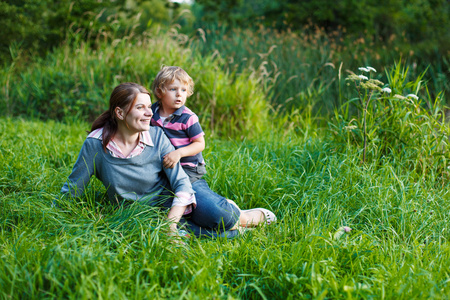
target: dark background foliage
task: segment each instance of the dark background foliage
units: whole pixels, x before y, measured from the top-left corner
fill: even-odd
[[[248,27],[259,24],[281,30],[302,30],[306,24],[314,24],[328,31],[340,30],[347,35],[357,36],[366,35],[375,35],[383,42],[395,35],[404,37],[407,43],[413,43],[420,49],[428,53],[438,52],[444,54],[449,50],[450,30],[450,6],[447,0],[343,0],[339,1],[327,0],[283,0],[279,1],[259,0],[230,0],[224,1],[196,0],[191,7],[195,19],[195,23],[179,20],[188,27],[183,30],[193,30],[203,27],[207,24],[222,24],[232,26]],[[16,45],[27,50],[43,53],[65,40],[69,28],[84,31],[86,39],[94,38],[103,31],[117,30],[118,24],[131,26],[136,24],[129,20],[139,14],[139,25],[137,29],[139,33],[153,24],[166,24],[174,20],[175,10],[184,9],[177,3],[172,3],[166,0],[81,0],[77,1],[63,0],[29,0],[9,1],[1,0],[0,8],[0,59],[5,62],[10,62],[10,45]]]
[[[383,42],[393,35],[402,35],[406,37],[408,42],[419,44],[426,50],[449,49],[450,5],[446,0],[344,0],[337,1],[331,0],[284,0],[278,1],[262,0],[234,0],[226,1],[198,0],[194,3],[198,7],[197,14],[198,26],[206,22],[215,22],[243,26],[251,26],[256,20],[264,25],[282,30],[290,29],[295,30],[300,30],[306,25],[312,23],[329,31],[342,30],[351,35],[375,35],[380,37]]]
[[[34,0],[4,1],[0,1],[0,34],[0,58],[4,61],[8,62],[9,58],[9,48],[13,45],[29,51],[45,54],[50,49],[58,45],[65,39],[69,28],[72,27],[84,32],[85,38],[89,38],[87,34],[98,31],[108,23],[103,21],[108,14],[112,12],[113,9],[124,5],[124,0],[111,0],[103,1],[83,0],[77,1],[59,0]],[[103,20],[99,20],[94,17],[102,12]]]

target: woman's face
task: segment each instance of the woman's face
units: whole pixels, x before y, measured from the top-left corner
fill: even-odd
[[[148,94],[141,93],[137,95],[136,100],[126,116],[125,115],[125,120],[128,129],[134,132],[138,132],[147,131],[150,129],[150,121],[153,115],[151,107],[151,100]]]

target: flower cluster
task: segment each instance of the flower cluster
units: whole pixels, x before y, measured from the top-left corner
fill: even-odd
[[[333,239],[336,240],[340,239],[344,234],[349,232],[353,229],[347,226],[343,226],[339,228],[333,235]]]
[[[413,94],[409,94],[405,96],[407,97],[405,98],[412,98],[416,100],[418,100],[419,99],[417,95]]]
[[[363,87],[365,89],[372,90],[381,91],[381,87],[380,86],[384,85],[384,83],[378,80],[374,79],[371,79],[365,82],[361,82],[361,87]]]
[[[375,81],[374,79],[370,79],[366,76],[361,74],[362,75],[357,75],[353,73],[354,74],[349,75],[346,80],[349,81],[356,82],[360,82],[361,86],[364,88],[369,88],[371,87],[378,90],[378,85],[384,84],[377,80]],[[367,67],[363,67],[357,68],[361,71],[369,73],[372,72],[377,72],[375,71],[377,70],[372,67],[368,66]],[[368,84],[369,82],[369,86],[364,86],[364,85],[363,81],[367,81]],[[374,87],[377,86],[376,88]]]
[[[384,83],[378,80],[374,79],[370,79],[366,76],[361,74],[362,75],[357,75],[353,73],[346,78],[346,81],[356,82],[362,88],[372,91],[376,91],[387,94],[391,94],[392,90],[388,86],[382,87]],[[402,100],[412,99],[417,100],[419,99],[417,95],[413,94],[409,94],[405,96],[395,94],[394,98]],[[368,73],[377,71],[372,67],[368,66],[366,67],[359,67],[358,70]]]
[[[363,75],[358,75],[358,79],[359,78],[362,80],[368,80],[368,77]]]
[[[372,67],[368,66],[366,67],[362,67],[358,68],[360,71],[367,72],[367,73],[372,72],[370,71],[377,72],[375,71],[377,70]]]
[[[370,90],[373,91],[382,91],[381,87],[379,87],[384,85],[385,84],[380,81],[376,79],[370,79],[366,76],[361,74],[361,75],[352,74],[348,76],[346,80],[354,82],[364,89]],[[359,70],[365,72],[375,72],[377,71],[373,68],[369,66],[365,67],[360,67]]]

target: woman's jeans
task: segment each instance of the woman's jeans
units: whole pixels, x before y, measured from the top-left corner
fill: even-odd
[[[197,236],[207,236],[211,237],[222,236],[226,236],[229,238],[239,234],[238,230],[229,230],[239,221],[240,211],[236,206],[228,202],[225,197],[219,195],[211,190],[204,179],[201,179],[194,182],[192,186],[196,194],[197,205],[193,212],[180,220],[180,224],[184,223],[187,229]]]

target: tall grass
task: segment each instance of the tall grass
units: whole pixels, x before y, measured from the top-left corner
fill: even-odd
[[[234,240],[191,239],[186,246],[174,246],[165,233],[166,226],[163,215],[147,207],[113,210],[101,196],[103,189],[97,180],[93,180],[81,202],[64,204],[60,209],[51,208],[51,203],[69,174],[85,135],[84,130],[89,125],[83,122],[67,123],[16,120],[1,118],[0,123],[0,152],[2,163],[0,167],[0,253],[1,257],[0,296],[6,299],[43,298],[220,298],[283,299],[306,298],[425,298],[442,299],[450,296],[448,280],[450,263],[449,233],[449,181],[433,180],[438,174],[420,178],[398,159],[360,165],[359,149],[351,147],[336,152],[333,144],[311,136],[281,138],[275,134],[267,134],[257,142],[210,141],[205,152],[209,170],[206,179],[214,190],[234,200],[243,208],[263,206],[272,209],[280,219],[274,226],[256,229]],[[339,239],[333,238],[334,232],[343,225],[350,226],[352,230]]]
[[[271,104],[289,112],[293,108],[301,108],[313,102],[315,112],[320,111],[321,115],[328,115],[345,102],[347,94],[342,88],[344,83],[338,79],[346,77],[347,72],[362,66],[370,65],[380,71],[378,79],[384,79],[382,75],[385,68],[401,58],[410,68],[411,76],[416,77],[428,67],[429,85],[434,97],[441,91],[450,93],[449,76],[449,60],[445,55],[439,55],[424,57],[422,53],[406,42],[404,37],[393,36],[383,41],[375,36],[365,35],[358,37],[347,37],[344,29],[328,32],[312,24],[306,26],[300,31],[289,31],[281,32],[260,25],[256,22],[253,28],[232,28],[211,25],[197,30],[197,37],[189,42],[189,47],[206,55],[214,54],[221,58],[223,68],[231,72],[240,72],[251,70],[255,78],[262,83],[269,96]]]
[[[175,25],[168,29],[153,28],[138,36],[132,30],[120,36],[118,32],[101,32],[92,43],[85,43],[77,31],[70,33],[67,41],[44,58],[24,56],[20,49],[11,49],[14,63],[0,70],[0,82],[3,87],[0,91],[0,116],[24,116],[43,119],[81,119],[91,121],[105,108],[111,88],[121,82],[134,81],[149,87],[161,65],[181,65],[192,75],[196,83],[196,91],[186,104],[199,114],[201,122],[215,135],[241,138],[260,135],[264,127],[274,121],[267,117],[272,115],[287,128],[298,122],[325,126],[335,110],[340,108],[353,95],[345,86],[345,77],[359,66],[371,65],[378,70],[376,79],[387,80],[384,70],[400,59],[409,67],[409,76],[416,79],[426,68],[427,72],[425,79],[431,98],[436,98],[441,91],[440,104],[447,102],[445,92],[449,91],[448,78],[448,59],[440,56],[427,70],[426,61],[421,60],[411,47],[398,48],[403,38],[394,37],[382,44],[373,37],[367,36],[353,40],[346,39],[341,31],[328,33],[312,25],[306,27],[300,32],[278,32],[262,26],[252,29],[231,29],[224,27],[198,29],[195,34],[183,34],[181,26]],[[353,106],[349,112],[356,112]]]
[[[83,41],[78,33],[74,32],[68,41],[44,58],[27,58],[16,55],[13,65],[0,71],[0,83],[3,87],[0,91],[0,108],[2,116],[24,116],[31,118],[63,120],[79,119],[91,121],[107,108],[108,99],[113,87],[122,82],[130,81],[139,83],[149,88],[154,78],[162,65],[177,65],[183,67],[193,78],[196,84],[195,93],[186,104],[198,114],[203,124],[209,128],[213,134],[235,137],[258,135],[268,115],[269,109],[263,91],[259,88],[256,80],[249,78],[249,74],[230,74],[220,69],[216,61],[210,56],[199,56],[183,46],[180,41],[184,36],[178,35],[175,27],[172,31],[154,31],[138,37],[131,34],[119,37],[110,32],[98,37],[94,46]],[[249,131],[250,124],[254,125]]]
[[[448,146],[450,132],[441,98],[442,94],[433,99],[424,80],[425,71],[419,77],[412,79],[408,76],[409,68],[399,62],[392,67],[386,70],[387,81],[384,83],[378,80],[370,78],[372,73],[364,75],[351,74],[346,79],[349,85],[354,87],[356,97],[351,99],[335,111],[335,117],[333,122],[329,122],[331,131],[331,138],[338,148],[345,147],[350,144],[363,150],[362,163],[367,160],[397,159],[422,176],[428,177],[430,167],[441,180],[447,180],[449,155]],[[350,104],[358,109],[358,114],[349,114],[349,108]],[[360,68],[361,72],[368,72],[366,68]]]

